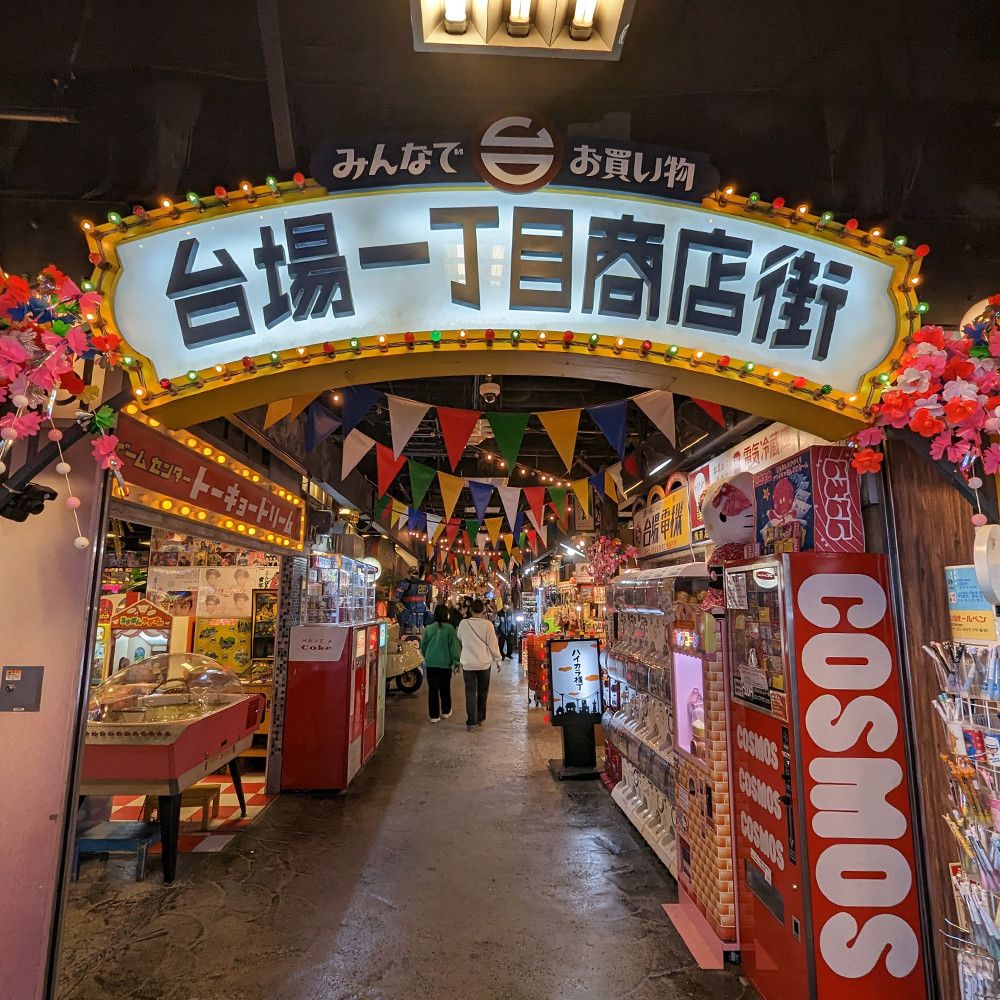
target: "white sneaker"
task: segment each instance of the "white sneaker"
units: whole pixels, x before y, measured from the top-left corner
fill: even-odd
[[[448,712],[446,713],[442,713],[442,714],[441,718],[446,719],[447,719],[451,718],[452,714],[452,712]]]
[[[431,718],[430,720],[431,724],[436,724],[440,722],[440,718]]]

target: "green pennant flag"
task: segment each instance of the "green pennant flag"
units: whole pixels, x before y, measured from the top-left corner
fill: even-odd
[[[530,417],[530,413],[496,413],[486,414],[499,450],[506,462],[508,470],[513,472],[528,421]]]
[[[526,531],[522,531],[519,537],[518,547],[522,549],[527,548],[527,535]]]
[[[376,501],[374,512],[374,518],[377,520],[382,514],[391,501],[391,499],[388,495],[384,495]]]
[[[564,521],[566,517],[566,507],[567,489],[561,487],[555,488],[549,486],[548,493],[557,511],[560,521]]]
[[[429,487],[437,475],[437,470],[409,459],[408,468],[412,497],[412,508],[419,509]]]
[[[464,524],[469,540],[469,548],[471,549],[475,547],[477,535],[478,535],[480,524],[479,520],[473,518],[471,519],[465,519]]]

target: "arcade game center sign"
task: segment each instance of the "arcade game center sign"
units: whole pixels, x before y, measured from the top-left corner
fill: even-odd
[[[568,137],[535,118],[512,116],[494,122],[469,140],[433,138],[334,144],[317,152],[310,163],[316,183],[270,190],[245,187],[246,195],[186,203],[95,232],[95,241],[108,260],[99,282],[107,297],[101,309],[139,359],[150,402],[158,395],[157,382],[200,372],[214,385],[213,366],[238,365],[241,357],[403,331],[512,328],[589,331],[610,338],[648,339],[656,350],[675,344],[787,370],[849,394],[892,353],[899,332],[892,263],[819,234],[814,226],[786,227],[700,204],[719,185],[718,173],[702,154],[623,141]]]

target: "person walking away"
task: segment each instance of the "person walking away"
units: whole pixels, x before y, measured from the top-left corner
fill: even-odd
[[[452,673],[461,663],[461,649],[455,628],[450,624],[448,608],[440,603],[435,607],[433,623],[425,628],[420,644],[421,653],[423,654],[428,682],[429,715],[431,723],[438,723],[441,718],[450,718],[452,713],[451,686]]]
[[[458,606],[454,604],[449,604],[448,609],[448,621],[456,629],[464,618],[462,612]]]
[[[458,640],[461,646],[461,659],[466,693],[467,729],[472,731],[480,728],[485,720],[490,680],[490,672],[493,665],[499,672],[501,657],[496,632],[492,623],[484,617],[485,604],[478,598],[471,603],[471,617],[461,622],[457,631]]]
[[[503,660],[512,658],[515,646],[513,635],[514,623],[513,615],[509,608],[505,607],[498,613],[496,626],[499,638],[499,643]]]

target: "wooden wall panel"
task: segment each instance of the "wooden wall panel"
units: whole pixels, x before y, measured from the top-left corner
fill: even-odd
[[[957,997],[959,993],[955,955],[946,947],[941,931],[955,915],[948,863],[958,859],[959,849],[941,817],[948,801],[946,770],[938,755],[946,750],[941,724],[929,703],[940,693],[934,670],[921,648],[926,642],[949,639],[949,621],[944,566],[971,563],[974,531],[970,521],[972,509],[926,460],[917,456],[902,443],[892,443],[888,451],[888,473],[895,516],[901,586],[904,606],[904,680],[907,685],[915,734],[918,777],[916,781],[923,817],[923,842],[916,844],[927,865],[932,923],[924,943],[935,948],[938,982],[937,998]]]

